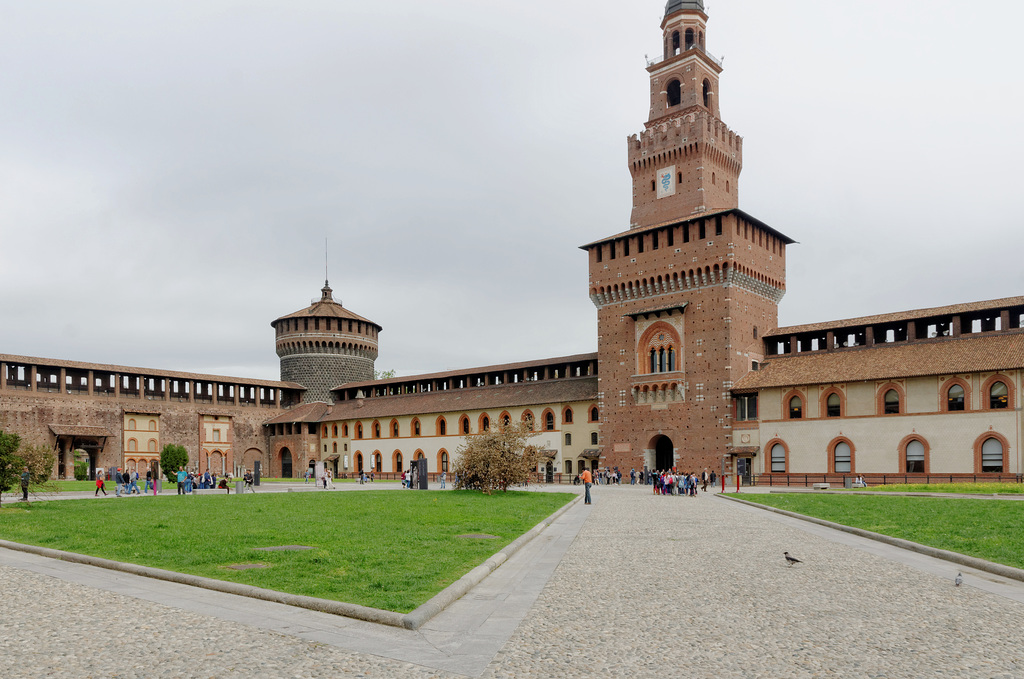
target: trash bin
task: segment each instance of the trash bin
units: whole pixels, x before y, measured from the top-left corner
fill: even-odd
[[[853,478],[849,477],[845,477],[844,480],[844,488],[848,489],[852,489],[853,487]]]
[[[241,495],[243,492],[244,484],[244,480],[239,480],[235,482],[235,488],[236,494]]]

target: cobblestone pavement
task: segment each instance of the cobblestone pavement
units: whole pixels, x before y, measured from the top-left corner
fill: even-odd
[[[697,498],[655,497],[642,488],[595,487],[588,519],[531,610],[484,673],[484,677],[886,677],[1024,677],[1024,605],[969,586],[953,587],[954,565],[946,579],[817,536],[707,494]],[[0,621],[0,670],[5,677],[458,677],[418,665],[315,643],[7,567],[0,567],[0,587],[5,605]],[[806,562],[790,568],[781,555],[785,549]]]

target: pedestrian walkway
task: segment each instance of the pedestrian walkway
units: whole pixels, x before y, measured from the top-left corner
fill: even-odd
[[[702,494],[696,498],[653,496],[646,487],[595,486],[593,506],[577,505],[470,593],[416,632],[402,630],[0,550],[0,587],[8,604],[0,621],[0,654],[5,676],[228,677],[232,676],[495,677],[747,677],[878,676],[890,678],[931,676],[1024,677],[1024,585],[964,571],[966,584],[958,589],[951,584],[958,567],[870,541]],[[788,568],[781,552],[788,551],[805,562]]]

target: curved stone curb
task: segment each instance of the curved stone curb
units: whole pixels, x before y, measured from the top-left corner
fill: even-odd
[[[577,496],[542,522],[409,614],[403,614],[359,605],[279,592],[237,583],[223,581],[69,552],[0,540],[0,548],[23,552],[67,562],[78,563],[160,580],[327,613],[374,623],[415,630],[464,595],[581,499]]]
[[[881,542],[892,546],[990,573],[1011,579],[1024,582],[1024,570],[953,552],[932,547],[918,543],[828,521],[760,504],[750,501],[719,495],[724,499],[782,515],[816,524],[836,530]]]

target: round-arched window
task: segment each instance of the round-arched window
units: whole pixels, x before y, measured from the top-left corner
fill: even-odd
[[[906,473],[925,473],[925,449],[924,444],[920,441],[915,439],[909,442],[906,447]]]
[[[994,438],[987,438],[982,445],[982,450],[981,471],[984,473],[999,473],[1003,472],[1003,447],[1001,442]]]
[[[836,444],[834,452],[834,473],[850,473],[852,469],[852,451],[850,445],[844,441],[842,441]]]

